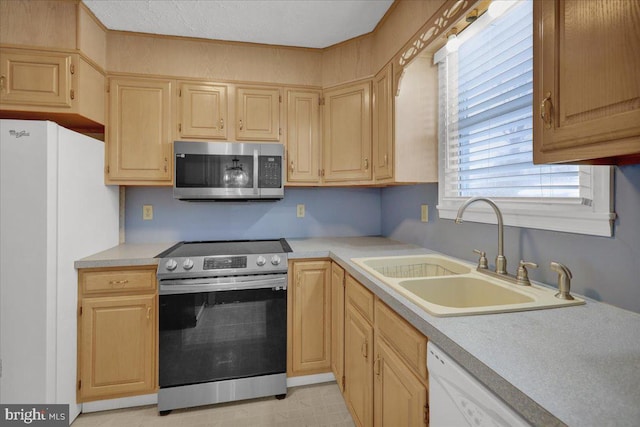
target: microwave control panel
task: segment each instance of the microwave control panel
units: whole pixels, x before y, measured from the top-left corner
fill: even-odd
[[[282,185],[282,157],[278,156],[261,156],[259,158],[258,174],[259,178],[258,183],[259,188],[280,188]]]

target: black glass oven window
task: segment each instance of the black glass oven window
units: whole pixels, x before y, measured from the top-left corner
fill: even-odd
[[[216,155],[184,154],[176,157],[176,187],[183,188],[253,188],[254,181],[253,166],[253,156],[231,155]]]
[[[281,166],[282,158],[279,156],[259,156],[258,164],[259,166],[259,177],[258,184],[259,188],[280,188],[282,185],[282,164]]]
[[[159,373],[160,387],[168,387],[286,372],[286,291],[274,291],[269,288],[255,290],[230,291],[160,296]]]

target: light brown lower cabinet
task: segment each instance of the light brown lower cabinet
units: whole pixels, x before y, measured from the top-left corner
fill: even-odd
[[[157,390],[158,299],[154,266],[130,268],[88,269],[79,271],[78,347],[78,378],[77,401],[84,402],[153,393]]]
[[[315,260],[291,261],[289,267],[288,307],[287,372],[288,377],[331,372],[331,261],[322,259]]]
[[[428,378],[426,368],[426,348],[427,338],[398,315],[353,278],[347,274],[345,296],[344,341],[344,373],[345,381],[343,395],[356,425],[360,427],[391,427],[400,426],[415,427],[428,425]]]
[[[344,384],[345,380],[344,373],[344,329],[345,307],[345,273],[344,269],[334,262],[331,268],[331,367],[337,382],[339,389],[344,393]]]

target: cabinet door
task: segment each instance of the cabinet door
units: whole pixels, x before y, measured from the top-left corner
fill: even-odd
[[[367,427],[372,425],[373,415],[373,374],[372,370],[373,350],[373,328],[359,313],[352,305],[347,304],[345,319],[345,342],[344,346],[345,356],[345,364],[344,368],[345,378],[344,396],[355,423],[361,427]]]
[[[428,424],[427,387],[421,382],[383,340],[376,335],[374,371],[375,378],[374,391],[374,406],[375,410],[374,421],[374,426],[378,427],[395,426],[418,427]]]
[[[640,22],[640,1],[582,0],[534,1],[534,163],[577,161],[620,156],[640,153],[640,79],[637,74],[640,69],[640,39],[637,35]]]
[[[274,141],[278,141],[280,132],[279,126],[280,90],[276,88],[268,88],[238,87],[236,97],[236,139],[241,140]]]
[[[331,272],[331,367],[339,387],[342,392],[344,392],[344,322],[345,314],[344,310],[345,302],[345,271],[338,264],[332,263]]]
[[[86,298],[82,300],[81,313],[79,321],[80,329],[79,343],[80,359],[80,386],[78,394],[78,401],[88,401],[139,394],[152,393],[155,389],[156,347],[156,314],[157,310],[156,295],[129,296]]]
[[[110,183],[119,183],[126,184],[132,181],[164,181],[170,183],[172,174],[171,119],[171,102],[172,82],[167,80],[123,79],[116,78],[110,81],[110,112],[107,138],[108,158],[108,176]]]
[[[292,183],[319,183],[320,155],[319,132],[319,102],[320,94],[316,91],[305,91],[287,90],[287,137],[288,167],[287,182]]]
[[[373,107],[373,150],[374,176],[375,180],[385,180],[393,178],[393,155],[394,151],[393,128],[393,103],[392,84],[391,63],[375,76],[373,84],[373,99],[372,103]]]
[[[181,139],[197,138],[210,139],[227,139],[227,113],[228,109],[227,96],[227,89],[226,85],[181,83],[179,90],[179,109],[178,134]]]
[[[51,53],[18,52],[2,48],[0,52],[1,61],[0,104],[14,104],[56,107],[72,107],[72,74],[71,70],[72,56],[64,53]]]
[[[324,141],[323,145],[324,153],[323,159],[324,179],[327,182],[354,181],[362,181],[371,180],[372,175],[370,166],[371,152],[371,119],[370,96],[370,81],[354,85],[330,90],[325,92],[324,122]]]
[[[330,301],[331,261],[300,261],[293,263],[292,271],[294,282],[293,286],[288,290],[291,305],[289,309],[292,314],[290,332],[290,369],[289,376],[314,373],[329,372],[331,360],[331,310]]]

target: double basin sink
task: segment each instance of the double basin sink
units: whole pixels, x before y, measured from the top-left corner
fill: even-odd
[[[528,286],[516,285],[500,279],[489,276],[477,271],[473,265],[444,256],[435,254],[365,258],[353,258],[352,261],[369,273],[399,292],[432,315],[440,317],[533,310],[584,304],[584,300],[577,298],[573,300],[564,300],[555,297],[557,290],[535,284]]]

